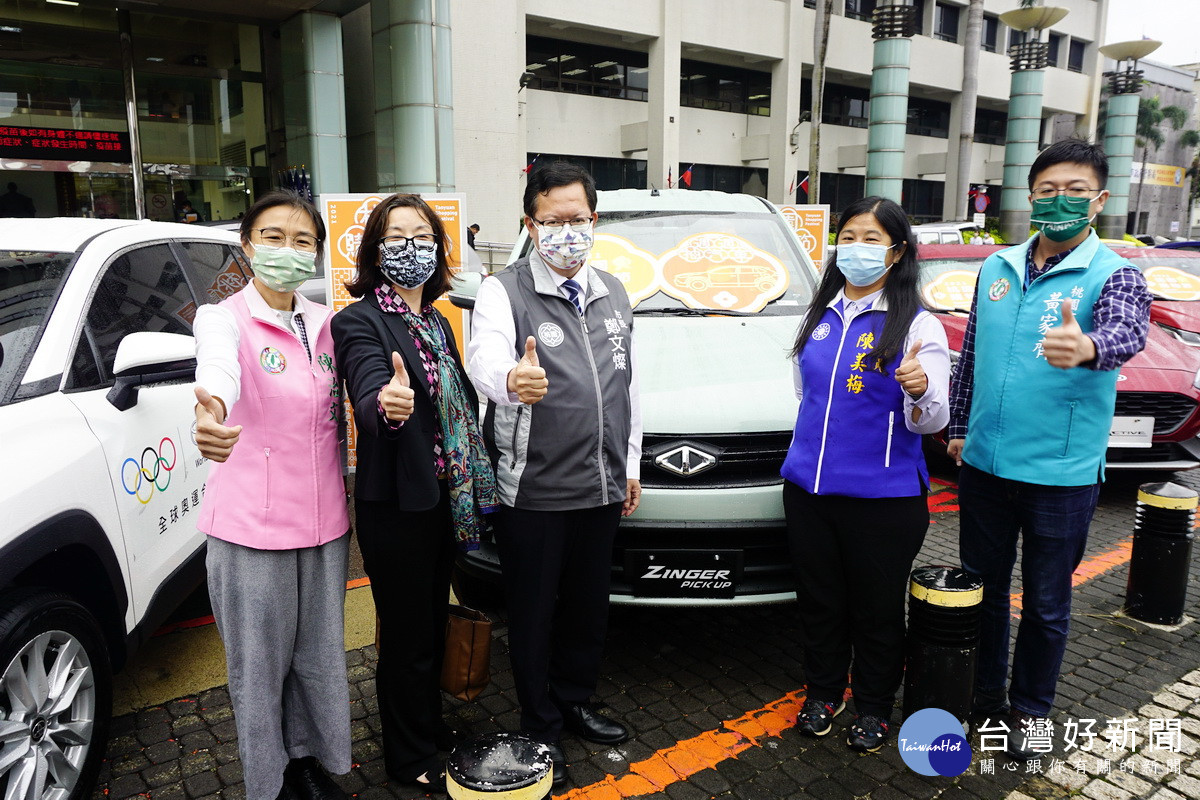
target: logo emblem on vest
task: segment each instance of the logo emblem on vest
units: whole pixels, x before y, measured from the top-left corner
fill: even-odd
[[[285,356],[276,348],[268,346],[263,349],[260,354],[260,364],[264,370],[269,374],[279,374],[285,371],[287,364]]]
[[[538,331],[538,339],[547,346],[554,347],[561,345],[565,337],[562,329],[556,323],[547,322],[539,326]]]
[[[988,291],[988,296],[991,301],[999,301],[1008,293],[1011,287],[1010,281],[1006,278],[1000,278],[991,284]]]
[[[820,323],[814,330],[812,334],[812,339],[818,341],[823,340],[828,337],[831,331],[831,327],[829,323]]]

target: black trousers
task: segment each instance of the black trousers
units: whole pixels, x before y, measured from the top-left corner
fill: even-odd
[[[785,480],[783,496],[791,557],[796,570],[808,697],[837,705],[843,696],[853,660],[851,687],[857,712],[889,718],[903,674],[905,642],[905,602],[909,573],[930,524],[925,495],[899,498],[861,498],[814,495]]]
[[[561,736],[562,718],[558,706],[587,703],[595,692],[607,629],[612,551],[622,503],[616,503],[595,508],[569,511],[531,511],[504,506],[496,512],[495,526],[509,616],[509,647],[524,732],[542,742],[557,742]]]
[[[441,721],[440,675],[444,652],[451,569],[455,552],[447,488],[441,481],[442,496],[437,506],[425,512],[402,512],[394,502],[355,500],[356,530],[380,623],[380,649],[376,680],[386,772],[393,778],[407,781],[439,766],[434,734]]]

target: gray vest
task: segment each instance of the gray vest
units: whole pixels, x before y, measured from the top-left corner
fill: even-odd
[[[634,319],[627,294],[619,279],[588,266],[588,290],[582,318],[568,299],[561,295],[547,266],[523,258],[493,277],[501,281],[510,299],[517,335],[512,349],[517,360],[523,356],[528,335],[537,339],[537,357],[548,378],[548,394],[536,404],[503,406],[488,402],[483,431],[495,465],[500,498],[505,505],[531,510],[572,510],[597,507],[625,500],[626,467],[631,418],[629,347]]]

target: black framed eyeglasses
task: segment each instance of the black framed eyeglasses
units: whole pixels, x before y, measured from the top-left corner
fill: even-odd
[[[410,242],[418,249],[428,250],[436,248],[437,242],[437,237],[433,234],[419,234],[413,237],[397,236],[388,236],[380,240],[380,244],[381,248],[392,249],[407,249]]]

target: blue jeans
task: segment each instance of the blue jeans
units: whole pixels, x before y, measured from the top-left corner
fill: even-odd
[[[1016,711],[1046,717],[1050,711],[1068,636],[1073,572],[1083,558],[1089,527],[1099,495],[1099,484],[1083,486],[1045,486],[1004,479],[964,464],[960,473],[959,490],[961,515],[959,551],[963,569],[982,579],[984,586],[975,689],[975,708],[988,712],[1004,704],[1010,630],[1010,590],[1019,534],[1023,534],[1022,553],[1022,610],[1012,662],[1012,677],[1007,700]]]

